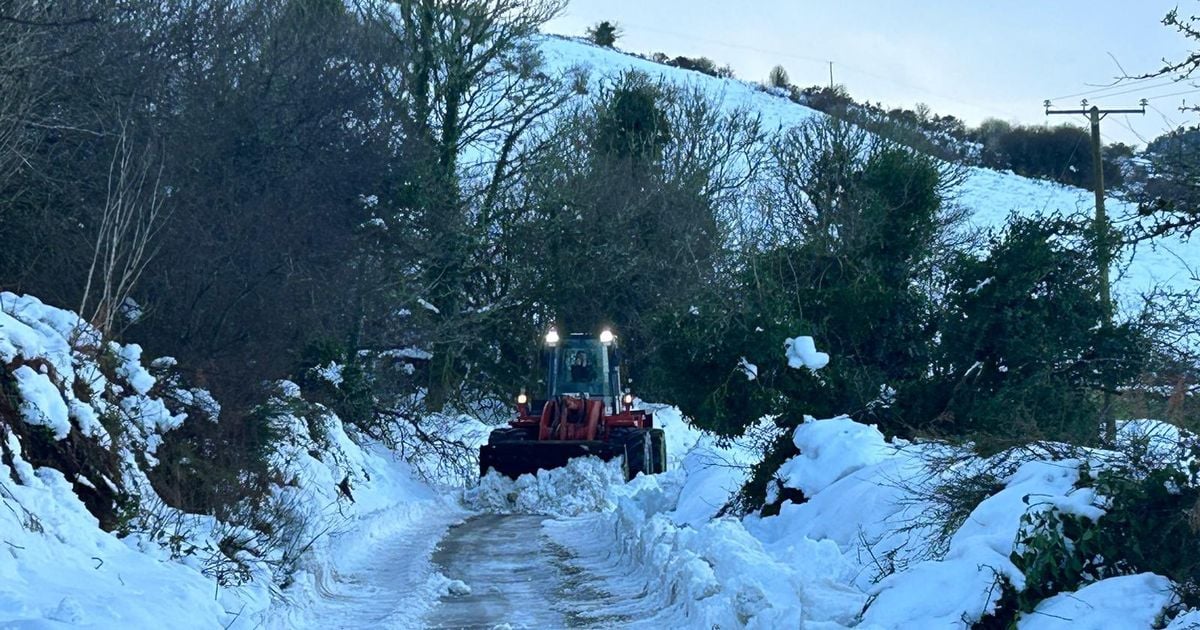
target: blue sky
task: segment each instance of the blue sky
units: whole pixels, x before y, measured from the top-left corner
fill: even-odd
[[[1182,13],[1200,13],[1200,1],[1126,0],[883,0],[718,2],[675,0],[572,0],[563,14],[545,27],[547,32],[576,35],[599,20],[616,21],[625,32],[617,46],[633,52],[709,57],[732,67],[741,79],[762,80],[776,63],[785,67],[795,85],[828,84],[831,59],[836,83],[844,84],[855,98],[908,107],[923,101],[937,113],[952,114],[974,124],[987,117],[1037,124],[1045,122],[1042,100],[1053,97],[1055,106],[1077,107],[1082,93],[1110,83],[1124,71],[1132,76],[1161,67],[1164,58],[1182,58],[1189,49],[1189,41],[1160,23],[1164,15],[1178,4]],[[1181,100],[1200,101],[1200,80],[1176,85],[1160,80],[1136,83],[1087,96],[1101,106],[1129,106],[1146,96],[1152,105],[1146,116],[1110,117],[1101,128],[1107,140],[1139,143],[1176,124],[1200,122],[1197,115],[1178,112]],[[1051,124],[1063,123],[1068,117],[1053,117]]]

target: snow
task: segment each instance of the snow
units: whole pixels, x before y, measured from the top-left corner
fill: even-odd
[[[673,408],[642,404],[652,409],[682,453],[672,453],[675,464],[665,473],[622,483],[618,469],[595,460],[575,460],[565,468],[515,481],[490,477],[466,493],[471,510],[544,514],[543,532],[572,550],[571,566],[602,583],[608,598],[578,612],[582,620],[622,617],[638,620],[629,627],[676,627],[963,628],[997,609],[1001,578],[1021,589],[1025,578],[1010,559],[1026,512],[1051,509],[1101,519],[1103,502],[1090,488],[1077,488],[1080,462],[1032,455],[1016,462],[995,493],[983,498],[940,547],[934,525],[919,518],[931,508],[927,493],[941,479],[956,472],[997,469],[1015,456],[1007,452],[983,460],[948,445],[887,440],[877,429],[845,417],[804,421],[791,435],[800,453],[783,464],[776,475],[785,487],[802,490],[805,502],[784,501],[777,516],[728,517],[723,510],[746,478],[746,468],[762,458],[751,436],[727,444],[693,428]],[[1075,620],[1083,627],[1102,627],[1106,617],[1120,619],[1118,627],[1144,627],[1171,602],[1167,580],[1148,575],[1106,580],[1046,601],[1036,614],[1022,617],[1020,628],[1039,628],[1045,613]],[[1166,431],[1152,420],[1124,426],[1123,430]],[[958,457],[960,463],[945,469],[937,463]],[[606,544],[577,546],[580,537]],[[760,433],[773,423],[767,420],[755,427]],[[1106,603],[1119,594],[1126,602]]]
[[[406,347],[404,348],[398,348],[384,351],[380,353],[380,357],[421,360],[428,360],[432,358],[432,353],[415,347]]]
[[[141,320],[144,315],[144,310],[140,304],[130,297],[126,297],[119,306],[119,311],[122,317],[129,323],[136,323]]]
[[[745,357],[741,357],[738,366],[746,376],[748,380],[755,380],[758,375],[758,369],[757,365],[750,363]]]
[[[335,386],[340,386],[343,381],[343,366],[335,361],[331,361],[327,366],[318,366],[311,369],[319,377]]]
[[[818,421],[809,416],[795,431],[793,441],[800,453],[783,464],[778,473],[785,486],[801,490],[806,497],[812,497],[842,478],[867,466],[876,464],[895,454],[895,448],[887,444],[883,434],[873,426],[866,426],[843,416],[836,418]]]
[[[142,352],[141,347],[135,343],[122,346],[112,343],[115,353],[121,362],[117,368],[117,375],[127,381],[133,388],[136,393],[145,395],[154,386],[155,380],[141,364],[140,360]]]
[[[62,441],[73,430],[119,454],[120,476],[69,479],[58,469],[30,464],[19,436],[0,423],[7,459],[0,473],[0,627],[159,627],[169,618],[173,627],[413,627],[443,598],[467,598],[488,587],[440,572],[430,559],[451,527],[477,513],[535,514],[543,535],[558,542],[564,564],[594,580],[610,596],[576,612],[583,623],[624,618],[626,627],[817,628],[965,628],[996,608],[1001,577],[1020,589],[1025,579],[1010,560],[1024,514],[1031,510],[1058,510],[1102,522],[1104,498],[1077,486],[1080,461],[1032,456],[1012,468],[951,532],[937,530],[930,492],[954,474],[998,467],[1007,453],[983,460],[946,444],[887,440],[878,429],[843,416],[794,424],[783,418],[762,418],[738,439],[720,439],[697,429],[675,408],[636,401],[666,431],[668,471],[624,482],[618,463],[581,458],[560,469],[512,480],[492,474],[473,484],[474,471],[431,452],[409,451],[413,435],[397,429],[398,453],[366,439],[319,405],[303,417],[286,410],[277,418],[285,437],[270,456],[281,481],[271,497],[304,521],[287,553],[266,546],[258,533],[167,507],[145,475],[164,436],[187,422],[217,421],[222,407],[205,389],[176,387],[150,373],[137,344],[101,343],[99,333],[73,313],[45,305],[35,298],[4,292],[0,294],[0,361],[14,377],[23,419]],[[552,68],[589,67],[593,84],[630,67],[702,90],[727,110],[744,109],[760,114],[766,128],[787,128],[821,114],[739,80],[714,78],[559,38],[545,37],[539,43]],[[1143,573],[1111,578],[1048,598],[1018,621],[1021,629],[1149,627],[1174,600],[1168,579]],[[971,222],[982,229],[999,227],[1010,213],[1090,212],[1090,192],[973,167],[955,202],[972,210]],[[134,491],[142,505],[186,526],[184,541],[195,553],[179,554],[143,528],[123,537],[104,531],[74,490],[108,486]],[[1200,245],[1165,238],[1125,256],[1117,292],[1124,300],[1160,281],[1176,289],[1195,288],[1189,268],[1200,263]],[[768,490],[778,514],[737,516],[730,506],[767,447],[782,435],[787,425],[798,454],[780,465]],[[491,427],[470,414],[437,414],[414,421],[458,452],[473,452]],[[1177,458],[1178,430],[1155,420],[1136,420],[1121,424],[1121,440],[1149,439],[1154,455]],[[246,580],[221,586],[205,567],[223,561],[219,549],[224,534],[246,538]],[[831,360],[809,336],[784,341],[789,368],[819,370]],[[302,408],[304,392],[294,382],[275,383],[283,409]],[[429,360],[428,351],[400,347],[382,354],[399,359]],[[317,370],[336,386],[342,366],[332,363]],[[1167,626],[1178,629],[1200,620],[1200,613],[1186,613]],[[743,358],[736,368],[753,381],[759,368]],[[110,435],[99,418],[118,418],[122,431]],[[170,412],[169,401],[187,402],[194,415]],[[174,359],[152,361],[156,375],[175,366]],[[95,357],[103,352],[112,357],[107,375]],[[1114,216],[1131,215],[1131,207],[1113,202]],[[420,298],[416,304],[436,315],[438,307]],[[895,395],[884,388],[879,405]]]
[[[1078,477],[1079,461],[1058,462],[1030,461],[1020,466],[1016,473],[1007,479],[1003,490],[983,500],[950,539],[949,549],[944,558],[924,561],[881,580],[871,591],[876,598],[864,616],[864,623],[887,627],[903,627],[910,624],[931,623],[931,627],[954,627],[963,620],[976,621],[995,610],[999,597],[996,579],[1001,576],[1023,589],[1024,576],[1009,559],[1019,530],[1021,517],[1028,509],[1038,510],[1060,505],[1096,518],[1100,516],[1090,504],[1091,493],[1073,490]],[[1031,506],[1030,497],[1038,497]]]
[[[438,573],[433,575],[433,582],[437,585],[433,588],[442,596],[453,596],[460,597],[472,594],[472,588],[461,580],[447,578],[443,574]]]
[[[1026,512],[1052,509],[1102,520],[1104,500],[1088,488],[1076,488],[1081,461],[1031,455],[1018,463],[944,540],[929,517],[931,488],[956,472],[998,468],[1012,453],[981,459],[942,443],[887,440],[878,429],[847,418],[805,419],[789,433],[798,453],[775,470],[771,493],[779,514],[736,516],[730,508],[752,469],[783,433],[778,418],[762,418],[738,439],[720,439],[695,428],[676,408],[637,401],[666,432],[668,471],[624,482],[620,464],[581,457],[558,469],[512,480],[492,474],[472,484],[473,468],[450,467],[437,453],[406,450],[414,443],[402,430],[392,437],[404,455],[365,440],[327,409],[305,402],[301,388],[288,380],[274,384],[282,440],[269,456],[280,480],[271,497],[303,524],[284,546],[268,545],[259,533],[168,508],[145,476],[163,436],[186,422],[214,422],[221,408],[205,390],[175,386],[172,361],[153,361],[158,380],[144,366],[141,347],[102,345],[115,359],[111,382],[88,352],[74,350],[70,340],[89,336],[78,320],[29,298],[0,293],[0,303],[21,307],[4,313],[0,347],[10,361],[25,417],[35,417],[59,440],[73,429],[115,449],[124,461],[121,478],[67,478],[61,471],[28,463],[18,434],[1,431],[12,462],[0,469],[0,620],[2,626],[72,625],[150,627],[169,617],[175,627],[317,627],[335,623],[353,627],[417,627],[444,602],[489,596],[488,587],[463,572],[441,572],[433,559],[452,526],[478,514],[537,515],[538,535],[552,542],[564,575],[581,575],[607,595],[575,600],[573,618],[585,625],[626,618],[628,627],[817,628],[960,628],[995,610],[1001,577],[1020,589],[1025,579],[1010,560]],[[1142,627],[1174,601],[1164,577],[1145,575],[1112,578],[1048,599],[1020,620],[1020,628],[1063,627]],[[180,554],[136,519],[125,538],[102,531],[74,489],[117,486],[135,489],[143,505],[178,524],[189,553]],[[474,414],[446,413],[419,419],[420,429],[439,436],[462,453],[474,452],[490,428]],[[1162,458],[1177,457],[1178,430],[1151,419],[1122,423],[1121,440],[1146,439]],[[221,540],[231,534],[245,541],[245,580],[219,587],[208,568],[232,561],[219,553]],[[805,369],[826,362],[809,338],[797,337],[788,346]],[[120,419],[122,432],[112,437],[98,420],[108,414]],[[196,417],[171,412],[167,400],[190,401]],[[938,467],[951,454],[959,464]]]
[[[1019,630],[1138,630],[1153,627],[1162,610],[1176,601],[1170,580],[1148,572],[1105,579],[1088,585],[1072,593],[1060,593],[1041,602],[1031,614],[1023,616],[1018,625]]]
[[[542,472],[536,476],[523,475],[513,480],[491,471],[479,481],[478,486],[465,490],[463,500],[466,506],[477,511],[508,514],[516,513],[570,516],[613,508],[611,488],[624,482],[624,474],[619,460],[604,462],[597,458],[576,458],[565,467]]]
[[[221,406],[204,389],[176,387],[170,377],[160,383],[143,365],[142,349],[134,344],[100,343],[98,334],[74,314],[44,304],[35,298],[0,291],[0,364],[13,378],[23,420],[49,429],[46,438],[25,437],[0,421],[0,435],[6,454],[0,473],[0,627],[161,627],[167,618],[173,628],[317,627],[335,616],[323,594],[340,594],[338,609],[362,590],[362,585],[345,580],[373,560],[379,543],[399,549],[401,555],[387,558],[390,568],[408,569],[417,581],[428,573],[422,562],[432,551],[438,526],[447,527],[464,513],[451,496],[432,490],[392,451],[358,437],[333,414],[315,405],[305,419],[286,412],[276,418],[285,438],[269,456],[280,480],[270,500],[296,522],[295,530],[277,531],[278,539],[204,515],[184,513],[168,506],[151,485],[146,471],[158,464],[154,454],[164,435],[186,422],[217,420]],[[119,458],[119,475],[67,476],[60,470],[27,462],[24,439],[64,440],[72,430]],[[128,514],[124,536],[105,531],[75,491],[77,487],[127,492],[138,509]],[[406,581],[387,593],[386,604],[401,616],[430,604],[436,594]],[[226,539],[237,539],[246,548],[235,555],[243,574],[220,583],[214,570],[237,568],[221,550]],[[277,383],[278,396],[301,404],[303,392],[292,382]],[[194,404],[195,418],[169,411],[168,400]],[[396,546],[396,540],[428,540],[428,548]],[[169,370],[176,365],[172,358],[152,361],[155,370]],[[100,418],[120,424],[120,430],[110,435]],[[281,409],[303,408],[298,405],[276,405]]]
[[[21,365],[13,371],[21,401],[20,408],[23,419],[30,424],[45,426],[52,431],[56,440],[64,439],[70,431],[67,405],[58,389],[46,374],[37,372],[27,365]]]
[[[785,339],[784,346],[789,367],[796,369],[805,367],[813,371],[819,370],[827,365],[830,358],[827,353],[817,351],[812,337],[806,336]]]

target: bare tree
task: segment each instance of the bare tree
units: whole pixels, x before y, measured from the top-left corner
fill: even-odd
[[[1184,58],[1176,61],[1165,61],[1163,66],[1155,71],[1132,78],[1139,79],[1166,76],[1174,76],[1177,81],[1188,81],[1200,68],[1200,50],[1193,51]],[[1162,23],[1166,26],[1171,27],[1188,39],[1195,41],[1200,41],[1200,16],[1194,15],[1181,17],[1177,6],[1163,18]],[[1180,107],[1181,111],[1200,111],[1200,106],[1184,104]],[[1191,81],[1191,85],[1195,87],[1197,82]]]
[[[1152,239],[1165,235],[1173,234],[1188,238],[1200,228],[1200,163],[1195,156],[1196,129],[1181,127],[1150,143],[1144,155],[1152,165],[1142,173],[1139,181],[1134,181],[1127,187],[1139,207],[1139,213],[1148,219],[1145,225],[1136,225],[1134,238],[1138,240]],[[1132,77],[1122,78],[1136,80],[1167,76],[1192,89],[1181,89],[1176,95],[1189,95],[1200,85],[1195,76],[1200,67],[1200,50],[1194,50],[1184,58],[1176,61],[1164,61],[1164,65],[1155,71]],[[1161,21],[1193,42],[1200,42],[1200,15],[1182,16],[1175,7]],[[1200,105],[1184,101],[1179,107],[1180,111],[1200,112]]]
[[[22,131],[31,119],[37,106],[44,99],[46,73],[40,69],[42,59],[38,49],[37,40],[40,35],[38,27],[29,23],[22,14],[23,7],[17,4],[0,3],[0,184],[8,180],[25,160],[24,154],[26,149]]]
[[[106,338],[112,334],[123,308],[127,308],[131,293],[149,263],[157,252],[155,238],[170,214],[164,210],[166,196],[161,184],[163,164],[153,144],[138,145],[131,135],[130,123],[123,119],[118,126],[115,145],[109,166],[105,204],[98,219],[91,263],[79,310]]]

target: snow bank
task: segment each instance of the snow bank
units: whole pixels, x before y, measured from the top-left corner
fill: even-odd
[[[572,516],[587,512],[613,509],[613,487],[624,483],[624,474],[619,459],[606,462],[594,457],[572,459],[566,466],[532,475],[521,475],[516,481],[491,471],[481,479],[479,485],[463,492],[464,505],[474,510],[498,513],[516,513]]]
[[[285,435],[270,457],[280,482],[271,498],[276,509],[299,526],[267,533],[170,508],[157,494],[146,473],[159,463],[153,454],[165,435],[185,422],[216,422],[221,407],[206,390],[180,387],[171,373],[175,360],[163,357],[144,367],[140,346],[101,342],[99,333],[73,313],[45,305],[35,298],[0,292],[0,379],[11,382],[17,417],[0,410],[0,627],[82,626],[152,628],[168,623],[173,628],[259,627],[268,621],[288,627],[317,624],[304,616],[321,593],[338,587],[338,571],[357,559],[369,556],[376,541],[427,529],[433,514],[450,521],[462,513],[445,497],[413,479],[411,468],[393,454],[358,437],[327,409],[304,402],[296,384],[280,382],[272,420]],[[112,463],[88,461],[80,449],[94,449],[93,459],[116,455]],[[231,556],[225,549],[229,540],[242,549]]]
[[[1061,593],[1045,600],[1038,605],[1032,614],[1024,616],[1017,625],[1020,630],[1138,630],[1153,627],[1164,608],[1175,603],[1171,582],[1164,577],[1147,573],[1105,579],[1086,586],[1073,593]]]
[[[120,538],[105,531],[87,503],[136,529],[141,510],[156,510],[161,516],[171,513],[151,487],[143,467],[155,465],[152,453],[162,435],[184,419],[170,414],[159,398],[148,396],[156,381],[140,363],[140,347],[101,343],[98,333],[74,314],[45,305],[36,298],[0,292],[0,377],[12,379],[19,402],[20,421],[49,429],[42,437],[0,415],[0,439],[5,457],[0,470],[0,592],[0,625],[90,625],[114,627],[156,627],[169,617],[176,628],[239,627],[266,609],[269,603],[269,581],[251,579],[239,585],[219,589],[214,579],[203,573],[202,555],[218,549],[213,518],[176,513],[171,519],[192,521],[189,536],[176,542],[197,552],[184,560],[143,533]],[[88,457],[81,448],[117,454],[114,463],[75,463]],[[115,369],[106,376],[98,361],[106,353]],[[100,418],[118,424],[120,433],[110,434]],[[269,578],[270,571],[258,564],[251,572]],[[37,462],[48,461],[72,466],[63,470]],[[113,505],[122,497],[134,504]]]
[[[876,429],[844,417],[806,421],[794,430],[793,440],[800,452],[781,467],[777,477],[783,486],[803,491],[804,502],[784,501],[777,516],[724,516],[722,510],[745,479],[745,469],[762,455],[750,439],[724,445],[687,425],[676,413],[659,407],[657,413],[686,449],[668,472],[622,483],[616,468],[605,476],[601,462],[584,460],[536,479],[486,479],[467,499],[473,509],[535,512],[559,517],[543,521],[543,532],[576,554],[571,561],[603,584],[610,597],[602,604],[577,612],[580,620],[629,619],[631,627],[965,628],[996,610],[1002,579],[1021,589],[1025,578],[1010,559],[1026,512],[1053,509],[1100,519],[1102,500],[1089,488],[1076,488],[1081,461],[1005,453],[984,460],[944,444],[889,441]],[[1020,620],[1022,629],[1069,619],[1079,627],[1144,627],[1171,602],[1168,580],[1146,575],[1107,580],[1045,601],[1036,613]],[[932,495],[942,482],[985,470],[1010,470],[991,495],[984,497],[943,541]],[[1125,430],[1167,430],[1151,421]],[[596,545],[574,545],[580,539],[607,541]]]
[[[650,477],[641,477],[615,491],[616,507],[610,511],[544,522],[545,533],[566,545],[581,538],[613,541],[603,545],[571,546],[581,567],[603,580],[616,603],[603,607],[603,616],[621,615],[635,621],[631,627],[683,627],[762,628],[795,627],[819,621],[849,624],[865,601],[865,594],[837,583],[831,576],[845,576],[848,569],[834,543],[803,539],[795,542],[786,558],[774,555],[734,517],[680,517],[680,499],[687,495],[686,468]]]
[[[1046,462],[1032,461],[1021,465],[1017,472],[1007,479],[1003,490],[985,499],[974,509],[951,539],[948,552],[943,558],[921,562],[887,577],[869,590],[876,598],[864,616],[864,623],[890,628],[926,624],[939,627],[955,627],[964,620],[972,623],[995,611],[1000,595],[997,579],[1005,578],[1018,589],[1024,588],[1024,576],[1009,559],[1019,532],[1021,518],[1027,511],[1062,507],[1097,518],[1100,514],[1090,505],[1094,495],[1088,490],[1075,490],[1074,485],[1078,479],[1079,461]]]

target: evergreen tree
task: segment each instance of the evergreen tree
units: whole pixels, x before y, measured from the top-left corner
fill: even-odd
[[[622,34],[619,26],[613,22],[607,21],[602,21],[588,28],[586,32],[587,36],[594,44],[605,47],[613,47],[618,39]]]

